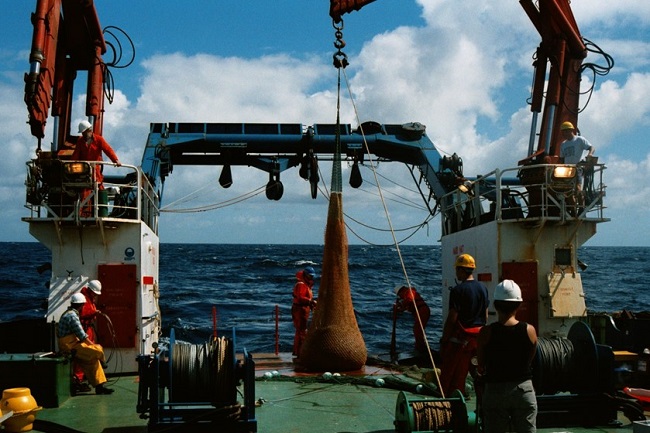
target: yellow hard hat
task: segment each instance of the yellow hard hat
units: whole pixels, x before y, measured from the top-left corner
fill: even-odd
[[[467,254],[460,254],[456,259],[455,263],[455,267],[460,267],[474,269],[476,268],[475,260],[471,255]]]
[[[571,122],[567,121],[566,121],[561,124],[561,130],[566,130],[571,129],[571,130],[575,129],[573,124]]]

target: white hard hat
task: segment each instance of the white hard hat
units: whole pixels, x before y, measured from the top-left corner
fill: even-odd
[[[86,120],[82,120],[79,124],[78,131],[80,133],[82,133],[91,128],[92,128],[92,124]]]
[[[71,305],[80,304],[85,304],[86,300],[85,296],[81,293],[76,293],[72,295],[71,300]]]
[[[516,301],[520,302],[523,301],[520,287],[512,280],[506,279],[497,285],[495,289],[494,296],[494,300],[505,301]]]
[[[89,289],[94,293],[98,295],[101,295],[102,287],[102,285],[100,281],[96,280],[91,280],[88,284]]]

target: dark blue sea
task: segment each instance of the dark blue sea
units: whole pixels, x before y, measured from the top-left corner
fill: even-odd
[[[276,339],[275,310],[279,310],[279,348],[281,352],[291,352],[294,331],[290,314],[295,273],[306,265],[312,265],[320,272],[323,248],[317,245],[253,245],[163,244],[160,248],[160,302],[165,337],[173,327],[177,338],[196,344],[205,342],[213,333],[212,308],[217,307],[217,332],[222,335],[235,335],[237,351],[244,347],[251,352],[274,352]],[[370,354],[389,354],[392,329],[391,309],[395,300],[394,287],[403,282],[403,274],[396,248],[390,247],[351,245],[349,249],[350,284],[359,326]],[[589,310],[597,312],[634,311],[650,311],[650,292],[647,278],[650,274],[650,247],[584,247],[579,250],[578,258],[589,266],[582,274]],[[38,274],[37,267],[50,261],[49,251],[37,243],[5,243],[0,243],[0,320],[44,316],[49,272]],[[411,282],[416,286],[432,309],[432,317],[426,329],[430,343],[435,349],[441,333],[441,275],[439,246],[401,246],[400,250]],[[398,352],[409,352],[412,347],[412,317],[407,314],[399,317],[396,330]],[[317,297],[318,280],[314,290]]]

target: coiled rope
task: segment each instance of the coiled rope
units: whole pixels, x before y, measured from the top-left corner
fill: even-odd
[[[426,401],[411,402],[411,406],[413,413],[414,431],[438,431],[442,430],[446,431],[453,426],[453,415],[450,401],[438,400]]]

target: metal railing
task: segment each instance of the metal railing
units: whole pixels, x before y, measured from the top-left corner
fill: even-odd
[[[53,220],[63,223],[90,223],[100,219],[104,221],[136,222],[143,221],[157,232],[159,209],[159,201],[153,187],[139,167],[125,164],[118,167],[109,162],[97,161],[67,161],[39,158],[27,162],[26,199],[25,207],[30,211],[29,216],[23,219],[31,222],[41,220]],[[96,165],[102,165],[105,172],[103,182],[97,182],[95,175]],[[70,168],[69,164],[74,165],[78,172]]]
[[[593,164],[581,163],[576,166],[564,164],[541,164],[493,171],[474,180],[466,182],[458,188],[442,197],[441,202],[443,235],[460,231],[492,221],[502,222],[510,220],[532,222],[544,220],[563,222],[574,220],[607,221],[604,217],[604,200],[606,189],[603,179],[603,173],[606,167],[602,164]],[[573,169],[574,176],[562,177],[558,176],[559,170]]]

